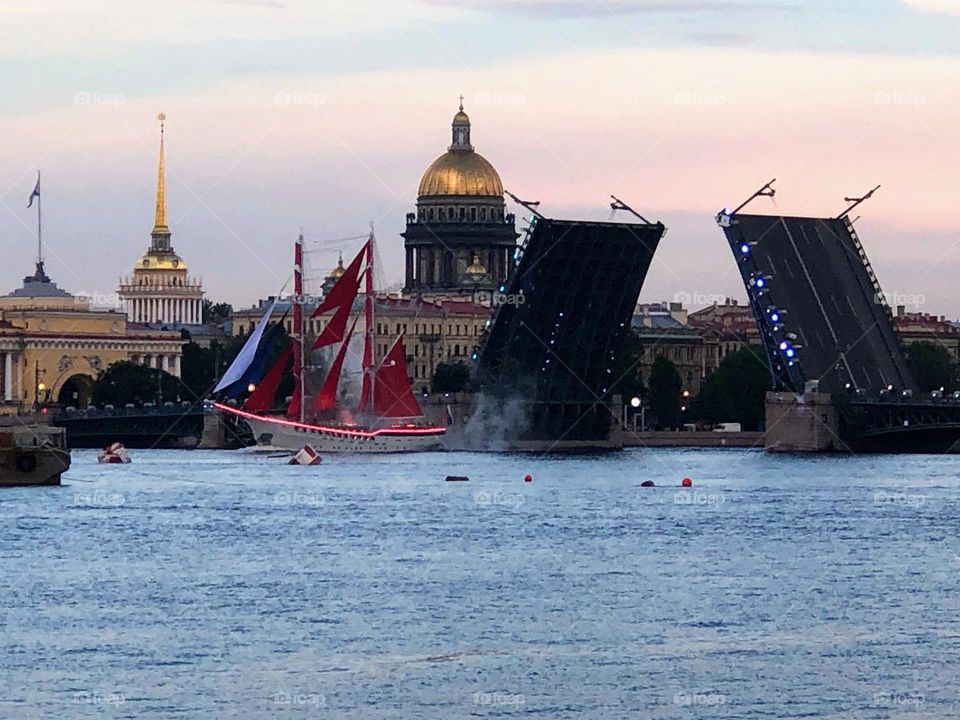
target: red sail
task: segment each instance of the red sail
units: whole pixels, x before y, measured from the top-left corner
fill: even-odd
[[[321,389],[314,402],[313,408],[314,412],[329,410],[336,407],[337,391],[344,361],[351,337],[357,323],[357,317],[344,339]]]
[[[300,419],[301,397],[299,390],[299,387],[295,387],[291,400],[287,410],[287,418],[298,420]]]
[[[350,313],[352,309],[353,302],[356,296],[358,287],[354,286],[353,296],[345,298],[345,302],[339,306],[336,312],[323,330],[317,338],[312,346],[314,350],[339,342],[343,339]]]
[[[271,409],[285,369],[293,354],[294,343],[290,343],[285,349],[274,364],[264,376],[260,383],[247,399],[243,406],[245,410],[252,412],[265,412]]]
[[[376,371],[374,390],[374,411],[378,417],[416,417],[422,414],[421,409],[412,391],[412,387],[408,376],[402,336],[399,336]]]
[[[357,294],[360,271],[365,253],[370,244],[368,240],[347,268],[339,280],[309,317],[313,318],[334,308],[346,305],[351,305]]]

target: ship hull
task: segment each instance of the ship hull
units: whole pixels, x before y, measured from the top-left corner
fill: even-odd
[[[293,422],[277,417],[260,416],[217,404],[217,408],[223,412],[241,417],[249,425],[257,445],[280,450],[298,451],[308,444],[321,454],[328,453],[401,453],[430,451],[443,449],[443,441],[446,429],[441,427],[420,428],[398,427],[386,427],[374,429],[342,428]]]

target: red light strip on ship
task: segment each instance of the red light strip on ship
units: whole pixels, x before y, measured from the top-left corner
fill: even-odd
[[[310,430],[319,430],[336,434],[361,437],[375,437],[381,435],[421,435],[444,434],[447,428],[439,426],[423,428],[384,428],[370,432],[354,430],[348,430],[343,428],[309,424],[278,418],[266,417],[214,402],[213,406],[223,411],[240,416],[277,424]]]

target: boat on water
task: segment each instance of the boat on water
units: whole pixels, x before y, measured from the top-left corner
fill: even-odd
[[[304,329],[303,304],[295,300],[303,297],[303,236],[298,237],[294,252],[294,281],[293,330],[288,344],[268,369],[266,359],[271,354],[270,335],[280,330],[278,324],[268,328],[275,303],[271,303],[243,347],[212,393],[219,398],[211,404],[220,412],[246,421],[257,445],[294,452],[309,444],[319,453],[397,453],[440,449],[447,428],[426,422],[408,376],[402,332],[379,362],[374,360],[374,236],[372,231],[362,248],[311,315],[311,319],[332,312],[328,322],[308,350]],[[359,317],[346,329],[362,284],[364,288],[363,310],[364,324],[360,398],[354,407],[347,407],[338,395],[343,366]],[[308,392],[306,361],[311,350],[340,345],[318,393]],[[284,373],[291,362],[295,388],[285,413],[271,412]],[[222,400],[253,387],[242,405]]]
[[[69,469],[71,461],[70,452],[66,445],[66,431],[62,428],[44,425],[24,425],[13,427],[0,427],[0,487],[39,485],[61,485],[61,474]]]

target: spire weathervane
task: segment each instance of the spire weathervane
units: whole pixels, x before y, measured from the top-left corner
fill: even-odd
[[[169,234],[169,229],[167,223],[167,211],[165,195],[165,168],[164,145],[164,132],[166,115],[162,112],[156,117],[160,122],[160,143],[158,173],[155,219],[154,234]]]

